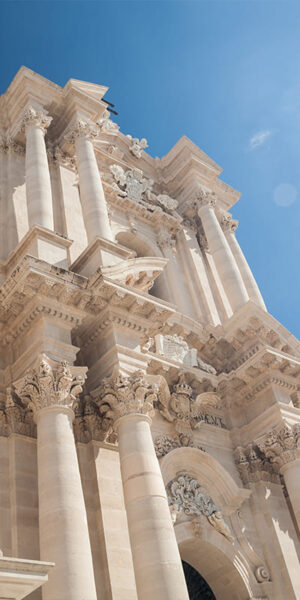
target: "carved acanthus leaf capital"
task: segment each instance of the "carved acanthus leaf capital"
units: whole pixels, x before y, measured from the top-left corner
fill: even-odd
[[[31,408],[34,413],[38,413],[41,409],[52,406],[61,406],[70,408],[74,408],[77,401],[77,397],[82,391],[85,378],[85,369],[76,367],[71,369],[67,363],[63,361],[53,366],[53,362],[49,360],[47,356],[43,355],[40,360],[37,368],[29,370],[25,376],[14,384],[14,388],[16,393],[23,403]]]
[[[159,391],[156,385],[148,381],[142,371],[138,371],[129,376],[113,376],[109,378],[105,378],[98,389],[91,394],[99,409],[100,414],[111,421],[112,425],[119,419],[124,416],[131,414],[138,414],[152,416],[154,412],[154,405],[158,400],[158,395]]]
[[[204,207],[212,207],[214,208],[216,204],[216,200],[215,195],[214,193],[204,189],[200,188],[198,189],[196,193],[195,198],[195,203],[197,204],[198,210],[200,210]]]
[[[42,110],[37,110],[30,105],[23,113],[22,124],[22,131],[26,132],[29,129],[33,127],[36,128],[40,128],[45,135],[47,129],[50,125],[52,121],[52,117],[48,116],[46,112]]]
[[[90,140],[93,140],[98,137],[99,133],[99,126],[95,123],[82,120],[78,120],[70,127],[65,136],[65,140],[74,144],[77,138],[82,138]]]
[[[300,457],[300,424],[291,425],[286,422],[280,429],[275,428],[270,431],[267,435],[256,442],[257,446],[262,453],[270,462],[278,473],[284,465],[294,461]]]

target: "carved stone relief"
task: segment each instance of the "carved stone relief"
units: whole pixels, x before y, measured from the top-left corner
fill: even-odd
[[[222,514],[207,491],[187,472],[182,472],[167,485],[168,500],[172,513],[173,521],[178,521],[183,516],[201,519],[196,520],[196,528],[201,526],[201,520],[205,516],[209,524],[213,527],[222,535],[232,543],[233,537],[228,526],[225,522]]]

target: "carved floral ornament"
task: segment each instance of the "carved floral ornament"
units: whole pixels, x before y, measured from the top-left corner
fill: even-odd
[[[156,195],[151,191],[154,184],[154,180],[144,177],[142,170],[135,168],[130,169],[126,171],[119,165],[111,165],[110,170],[117,184],[116,188],[120,196],[127,197],[135,202],[144,204],[150,209],[163,210],[175,210],[179,203],[165,193]]]
[[[300,424],[290,425],[286,423],[279,429],[275,428],[262,438],[244,448],[239,446],[235,451],[235,458],[242,481],[246,484],[252,481],[258,481],[262,479],[279,482],[279,475],[281,467],[295,460],[300,457]]]
[[[31,370],[21,379],[14,384],[14,388],[17,395],[25,405],[28,405],[31,410],[35,413],[44,408],[52,406],[62,406],[70,408],[74,407],[77,401],[77,397],[82,391],[85,378],[85,372],[83,373],[83,369],[75,368],[71,369],[65,361],[59,362],[54,367],[46,355],[42,355],[37,368]],[[73,375],[74,370],[78,373]]]
[[[47,129],[51,123],[52,117],[48,116],[46,112],[42,110],[36,110],[34,107],[30,106],[23,112],[22,125],[22,131],[26,132],[29,128],[33,127],[42,129],[43,133],[45,134]]]
[[[94,391],[91,395],[99,409],[99,413],[104,420],[112,427],[117,420],[125,415],[137,413],[152,416],[154,412],[154,405],[157,401],[159,391],[156,385],[148,381],[142,371],[138,371],[129,376],[123,376],[119,375],[104,379],[98,389]]]
[[[110,112],[106,109],[100,119],[98,119],[97,124],[98,124],[101,131],[108,132],[114,132],[118,131],[119,127],[117,124],[110,119]]]
[[[147,139],[143,138],[140,140],[137,138],[133,138],[129,133],[126,137],[130,140],[131,144],[129,148],[129,149],[134,156],[138,159],[142,157],[142,151],[148,147]]]
[[[173,522],[184,521],[188,517],[193,519],[193,524],[195,535],[200,534],[206,517],[207,522],[229,541],[233,543],[233,537],[228,526],[225,522],[222,514],[205,488],[202,487],[196,479],[186,472],[182,472],[177,475],[177,477],[170,482],[167,487],[168,500]]]

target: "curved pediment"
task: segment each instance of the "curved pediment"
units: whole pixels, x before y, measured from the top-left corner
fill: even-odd
[[[107,267],[102,267],[101,270],[102,275],[107,277],[110,279],[143,291],[149,291],[152,287],[156,278],[160,275],[169,260],[162,257],[140,257],[126,260],[114,265]]]

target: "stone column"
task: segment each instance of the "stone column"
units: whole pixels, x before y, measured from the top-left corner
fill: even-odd
[[[263,440],[256,443],[261,451],[272,464],[275,469],[283,475],[284,480],[299,530],[300,532],[300,424],[290,425],[286,422],[279,430],[275,429],[271,430]]]
[[[97,392],[97,401],[104,416],[111,419],[114,427],[118,434],[121,469],[122,478],[137,590],[139,600],[188,600],[188,594],[164,485],[153,443],[150,428],[153,403],[157,398],[156,389],[147,380],[140,371],[129,377],[116,377],[104,380]]]
[[[88,242],[92,242],[97,236],[113,241],[113,237],[109,221],[108,211],[93,145],[93,139],[97,137],[99,130],[98,126],[93,123],[89,123],[82,121],[78,121],[67,136],[75,145],[79,178],[80,192],[84,220],[87,234]]]
[[[41,559],[54,562],[55,566],[47,584],[43,587],[43,600],[97,600],[86,513],[72,425],[74,416],[73,405],[77,395],[82,391],[82,385],[85,379],[82,368],[69,367],[63,362],[55,364],[44,356],[39,363],[38,370],[34,369],[15,384],[15,389],[21,400],[33,409],[37,426],[38,480],[39,506],[40,546]]]
[[[212,254],[220,277],[229,301],[233,312],[248,301],[249,297],[241,275],[226,238],[223,232],[214,210],[215,200],[207,194],[201,192],[197,198],[200,207],[198,213],[201,219],[209,248]]]
[[[23,117],[22,128],[26,135],[26,158],[25,162],[26,176],[26,190],[29,226],[38,225],[53,230],[53,212],[51,186],[48,161],[44,137],[48,126],[50,125],[52,118],[47,116],[45,112],[36,110],[30,106],[24,113]]]
[[[250,298],[263,309],[266,310],[266,307],[260,291],[252,272],[240,246],[236,238],[235,233],[238,223],[237,221],[233,220],[231,216],[230,215],[223,217],[221,225],[232,252],[242,276],[246,288]]]
[[[168,300],[177,305],[179,311],[185,314],[187,309],[187,305],[181,285],[179,286],[180,274],[175,261],[174,255],[176,252],[176,241],[166,230],[160,230],[158,237],[158,245],[162,252],[164,257],[168,259],[168,262],[165,269],[172,297]]]

